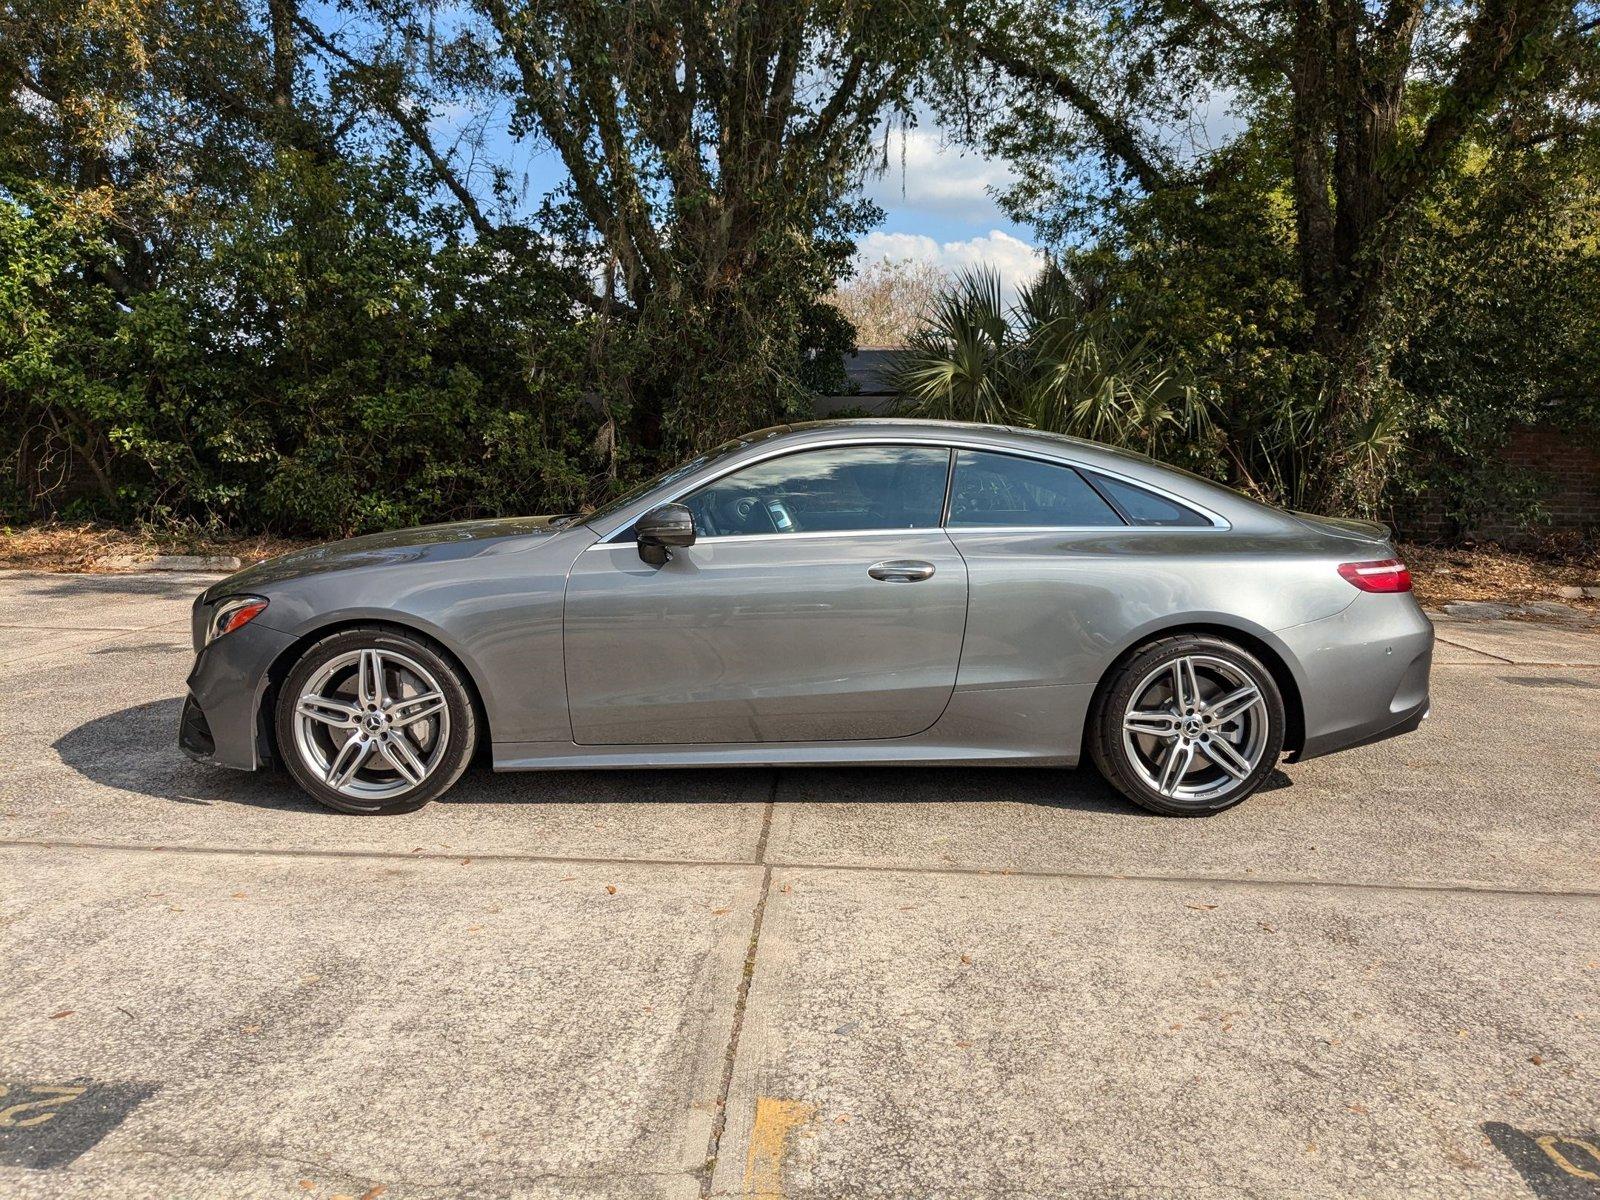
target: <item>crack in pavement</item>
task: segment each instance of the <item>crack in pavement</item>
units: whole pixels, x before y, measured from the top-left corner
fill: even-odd
[[[413,853],[379,850],[303,849],[124,844],[68,840],[0,839],[0,849],[33,849],[307,859],[458,862],[467,857],[475,863],[532,863],[565,866],[676,868],[762,868],[769,877],[772,870],[799,872],[839,872],[1144,883],[1158,883],[1279,889],[1308,888],[1329,890],[1470,895],[1564,899],[1600,899],[1600,888],[1537,888],[1467,882],[1331,880],[1313,877],[1223,875],[970,866],[926,866],[866,863],[796,862],[765,859],[767,834],[774,801],[769,799],[755,859],[662,859],[548,855],[468,851]]]
[[[754,909],[751,932],[736,993],[728,1044],[725,1051],[721,1081],[705,1158],[699,1172],[700,1195],[710,1197],[715,1166],[727,1124],[727,1102],[734,1076],[745,1013],[754,976],[762,927],[770,890],[772,867],[766,864],[766,854],[781,772],[775,769],[755,852],[756,863],[763,866],[761,889]]]

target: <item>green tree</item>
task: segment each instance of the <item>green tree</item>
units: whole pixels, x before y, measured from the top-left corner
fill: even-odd
[[[1307,450],[1284,464],[1283,488],[1317,505],[1376,508],[1401,438],[1405,403],[1391,371],[1412,316],[1400,301],[1428,260],[1428,206],[1459,177],[1472,146],[1554,145],[1588,136],[1595,78],[1596,24],[1586,4],[1494,0],[1428,6],[1417,0],[1361,5],[1349,0],[1301,0],[1285,5],[1144,0],[1129,6],[1042,1],[963,12],[957,23],[966,33],[944,82],[945,103],[993,150],[1016,160],[1022,177],[1007,199],[1014,212],[1064,244],[1097,234],[1125,242],[1128,227],[1156,228],[1173,254],[1232,254],[1241,240],[1207,241],[1213,205],[1237,211],[1241,177],[1257,184],[1254,200],[1265,212],[1250,224],[1270,237],[1268,252],[1292,256],[1293,307],[1280,310],[1277,341],[1306,356],[1292,371],[1304,385],[1282,432]],[[1225,103],[1252,136],[1209,145],[1193,114]],[[1288,241],[1277,238],[1279,220],[1288,219]]]
[[[416,138],[418,97],[445,94],[480,102],[509,97],[515,132],[548,144],[571,180],[544,214],[545,226],[596,286],[583,302],[606,326],[600,393],[623,447],[653,454],[703,446],[801,409],[851,342],[851,328],[819,298],[847,271],[853,236],[877,216],[853,193],[874,160],[873,133],[905,104],[934,22],[911,7],[854,4],[845,0],[778,0],[756,5],[697,0],[642,6],[617,0],[473,0],[470,17],[423,54],[413,16],[368,9],[361,29],[336,39],[302,22],[307,38],[404,131]],[[450,163],[438,162],[441,178],[457,194],[470,190]],[[474,218],[481,237],[493,237],[501,219],[484,211]]]
[[[503,226],[492,243],[474,237],[466,203],[437,190],[437,171],[424,153],[361,105],[361,96],[307,68],[290,0],[259,7],[174,0],[130,9],[31,3],[0,9],[0,84],[17,101],[0,116],[0,421],[9,453],[9,507],[26,514],[74,506],[111,516],[201,520],[334,533],[457,515],[576,507],[586,493],[597,421],[585,395],[589,339],[569,299],[583,281],[526,227]]]
[[[1600,204],[1600,138],[1592,135],[1555,142],[1471,149],[1461,174],[1430,205],[1426,215],[1428,256],[1402,271],[1399,305],[1410,314],[1410,333],[1398,346],[1392,373],[1404,390],[1414,451],[1399,464],[1396,492],[1425,492],[1442,506],[1460,534],[1490,518],[1537,516],[1543,481],[1531,472],[1507,470],[1496,453],[1518,425],[1540,423],[1567,430],[1574,437],[1600,437]]]

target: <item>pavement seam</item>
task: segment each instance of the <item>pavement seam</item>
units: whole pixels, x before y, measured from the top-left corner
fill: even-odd
[[[135,634],[157,632],[170,628],[177,630],[188,623],[174,619],[147,625],[136,626],[82,627],[81,632],[103,635],[84,642],[62,646],[46,645],[32,651],[17,655],[13,655],[4,660],[5,665],[28,663],[61,651],[75,651],[90,650]],[[74,627],[53,627],[18,625],[0,625],[3,629],[18,629],[28,632],[45,634],[75,631]],[[186,641],[175,633],[173,641]]]
[[[1459,649],[1463,649],[1495,659],[1503,663],[1518,665],[1562,665],[1560,664],[1530,664],[1518,663],[1514,660],[1478,648],[1467,644],[1454,641],[1440,634],[1435,630],[1435,640]]]
[[[103,632],[113,634],[123,632],[137,632],[148,626],[126,626],[122,625],[104,626],[97,626],[67,623],[56,625],[44,625],[32,623],[14,623],[0,622],[0,629],[14,629],[44,633],[57,632]],[[170,622],[175,625],[179,620],[175,618]]]
[[[1451,663],[1433,662],[1432,670],[1440,670],[1460,668],[1483,669],[1501,669],[1505,666],[1512,665],[1521,667],[1554,668],[1569,670],[1600,670],[1600,664],[1590,663],[1571,663],[1496,659],[1490,662],[1457,662]],[[1475,652],[1484,654],[1489,657],[1485,652]]]
[[[308,859],[454,862],[468,857],[475,863],[539,863],[568,866],[679,868],[762,868],[768,875],[773,869],[800,872],[846,872],[914,875],[1179,884],[1275,889],[1310,888],[1338,891],[1459,894],[1560,899],[1600,899],[1600,889],[1522,888],[1464,883],[1345,881],[1308,878],[1193,875],[991,867],[925,867],[891,864],[593,857],[462,851],[417,854],[384,850],[291,849],[123,844],[66,840],[0,839],[0,849],[39,849]],[[765,835],[758,841],[758,852],[765,853]]]
[[[781,772],[775,768],[768,797],[764,808],[762,824],[755,852],[756,863],[763,864],[761,888],[754,911],[750,936],[736,993],[728,1044],[725,1050],[719,1090],[706,1155],[700,1170],[699,1185],[702,1199],[711,1195],[715,1167],[727,1121],[727,1106],[734,1075],[747,1004],[755,971],[759,944],[771,884],[772,868],[764,863]]]

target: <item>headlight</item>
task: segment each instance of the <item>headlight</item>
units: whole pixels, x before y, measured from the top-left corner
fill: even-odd
[[[211,615],[205,640],[207,645],[222,635],[235,631],[255,618],[268,608],[268,599],[256,596],[237,596],[225,599],[217,604]]]

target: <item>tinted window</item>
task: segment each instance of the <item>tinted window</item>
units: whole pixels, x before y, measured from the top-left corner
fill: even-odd
[[[1209,526],[1213,523],[1201,514],[1187,507],[1131,484],[1096,474],[1095,481],[1136,525],[1177,526]]]
[[[1034,460],[987,452],[959,450],[952,490],[949,524],[954,527],[1001,526],[1066,527],[1120,526],[1122,522],[1115,512],[1073,468]]]
[[[724,476],[682,500],[693,513],[699,538],[759,534],[926,528],[939,526],[950,454],[945,448],[900,446],[848,446],[802,452],[759,463]]]

